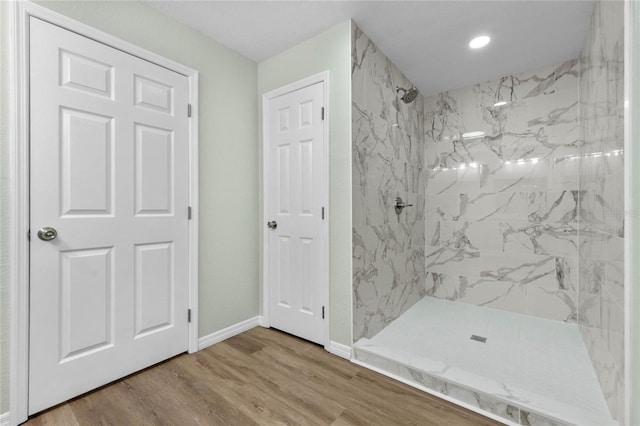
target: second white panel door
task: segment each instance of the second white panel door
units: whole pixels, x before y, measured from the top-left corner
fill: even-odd
[[[323,203],[326,198],[324,181],[325,175],[323,107],[324,83],[320,82],[270,99],[266,104],[268,167],[268,219],[272,224],[268,234],[269,242],[268,246],[269,318],[270,326],[320,344],[325,344],[324,319],[324,290],[325,282],[324,259],[326,247],[323,238]]]

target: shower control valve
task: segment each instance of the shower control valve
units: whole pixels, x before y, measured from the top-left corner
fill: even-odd
[[[412,204],[408,204],[404,203],[402,199],[400,197],[396,197],[394,205],[395,211],[397,215],[401,214],[404,208],[408,207],[413,206]]]

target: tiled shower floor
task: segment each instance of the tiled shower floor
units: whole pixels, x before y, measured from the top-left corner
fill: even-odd
[[[371,339],[360,339],[354,346],[356,359],[366,364],[369,359],[384,359],[415,370],[426,372],[430,376],[477,391],[513,406],[522,418],[508,419],[526,424],[539,415],[571,424],[596,425],[615,424],[610,415],[577,326],[538,318],[427,297],[420,301]],[[472,335],[486,337],[485,344],[471,339]],[[373,365],[384,370],[384,365]],[[525,413],[530,418],[524,422]]]

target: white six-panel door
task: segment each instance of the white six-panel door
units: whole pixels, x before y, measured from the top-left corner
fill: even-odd
[[[268,166],[267,221],[276,221],[277,227],[268,231],[268,254],[269,320],[270,326],[320,344],[325,344],[325,334],[323,314],[325,283],[324,257],[326,248],[323,236],[323,211],[325,199],[325,164],[324,127],[322,119],[324,99],[324,83],[320,82],[268,100],[266,104]]]
[[[188,349],[188,117],[188,81],[186,77],[123,52],[31,17],[30,54],[30,202],[31,206],[29,412],[34,413],[184,351]],[[55,239],[46,242],[38,237],[38,229],[52,227],[58,232]]]

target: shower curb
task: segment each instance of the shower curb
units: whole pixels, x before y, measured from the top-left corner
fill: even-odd
[[[512,401],[465,386],[437,375],[418,370],[409,364],[394,360],[356,345],[353,349],[353,357],[352,362],[375,371],[392,378],[493,419],[509,425],[540,426],[568,426],[585,423],[577,423],[535,410]]]

